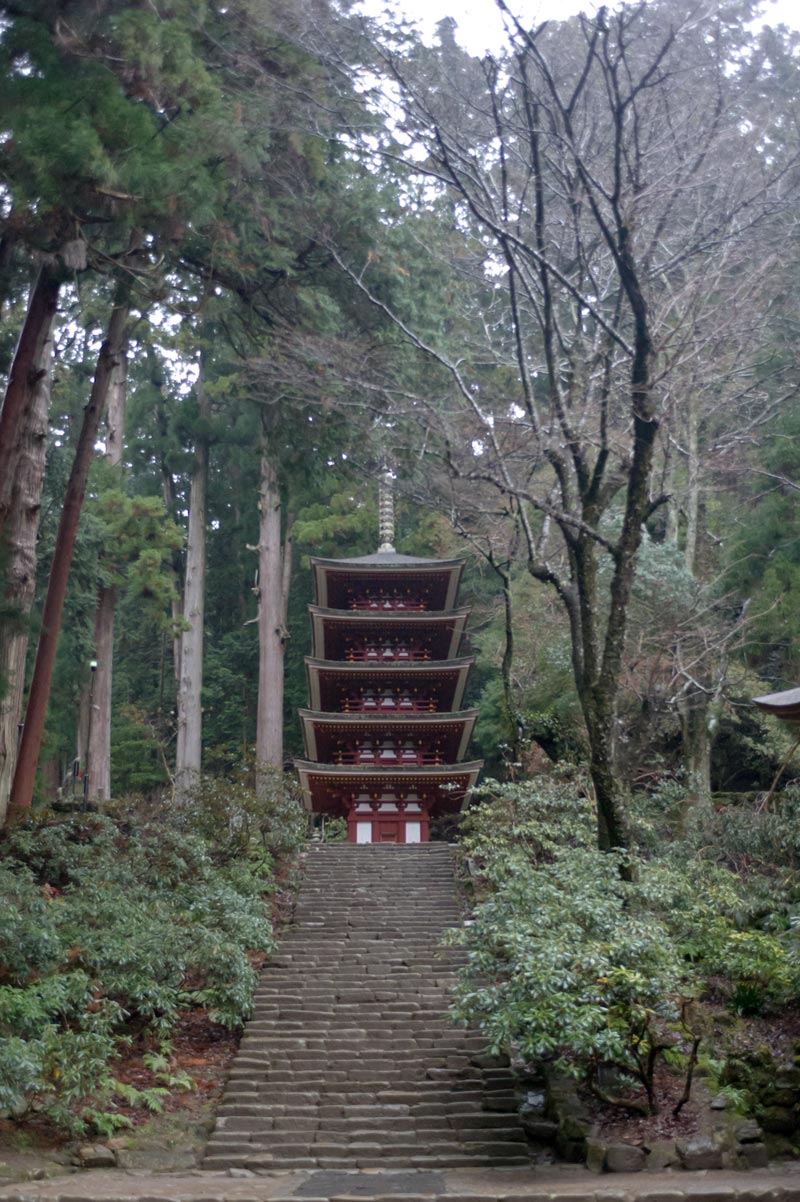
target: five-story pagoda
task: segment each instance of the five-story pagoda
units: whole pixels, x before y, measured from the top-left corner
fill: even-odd
[[[380,494],[381,540],[377,554],[343,560],[314,558],[315,603],[309,606],[312,631],[312,654],[306,660],[311,708],[300,711],[307,759],[296,762],[307,808],[316,814],[347,818],[349,842],[427,843],[430,817],[438,813],[457,811],[475,782],[482,763],[464,759],[478,712],[460,709],[472,658],[457,655],[469,610],[457,607],[457,594],[463,566],[462,560],[437,560],[397,554],[393,545],[393,502],[388,486]]]

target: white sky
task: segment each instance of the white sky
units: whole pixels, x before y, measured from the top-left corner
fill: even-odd
[[[457,39],[473,54],[480,54],[487,50],[497,50],[502,42],[502,21],[493,0],[426,0],[363,0],[363,9],[376,17],[385,11],[404,14],[418,25],[425,40],[432,40],[437,22],[448,16],[453,17],[458,25]],[[519,4],[518,10],[531,26],[544,19],[564,19],[582,10],[590,12],[600,6],[588,0],[529,0],[524,4]],[[800,30],[800,4],[795,0],[765,0],[763,22],[770,24],[784,24]]]

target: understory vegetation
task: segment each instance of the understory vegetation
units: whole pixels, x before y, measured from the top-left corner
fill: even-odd
[[[295,797],[275,791],[267,803],[259,803],[243,781],[223,788],[208,783],[182,804],[116,805],[113,815],[85,812],[64,816],[49,814],[10,835],[0,850],[0,1110],[18,1119],[40,1113],[71,1134],[109,1134],[131,1122],[120,1108],[159,1111],[168,1092],[193,1088],[192,1078],[173,1064],[171,1038],[186,1011],[204,1011],[210,1021],[235,1030],[250,1013],[259,961],[275,947],[270,901],[299,844],[305,826]],[[117,1078],[115,1062],[136,1048],[152,1076],[153,1086],[141,1090]]]
[[[700,1072],[746,1111],[756,1100],[720,1079],[720,1070],[735,1043],[740,1051],[748,1046],[746,1019],[777,1015],[796,1004],[800,987],[800,951],[796,928],[800,890],[800,797],[789,789],[782,794],[780,814],[741,806],[694,812],[684,839],[663,838],[682,793],[673,786],[638,805],[637,838],[628,852],[599,852],[595,844],[593,807],[581,776],[563,775],[519,784],[487,783],[465,821],[462,849],[478,897],[472,923],[451,937],[470,951],[457,994],[456,1013],[464,1021],[480,1025],[494,1051],[512,1051],[523,1064],[574,1075],[600,1100],[636,1113],[658,1113],[659,1105],[658,1066],[665,1065],[686,1084],[674,1108],[677,1114],[688,1101],[693,1075]]]

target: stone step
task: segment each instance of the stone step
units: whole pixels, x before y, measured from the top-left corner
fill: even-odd
[[[455,1113],[463,1109],[499,1111],[506,1102],[514,1103],[515,1097],[513,1090],[487,1096],[479,1086],[472,1088],[449,1089],[440,1085],[411,1082],[397,1084],[373,1092],[366,1091],[361,1083],[320,1081],[315,1085],[301,1083],[295,1088],[284,1088],[284,1083],[264,1080],[259,1074],[249,1078],[242,1078],[232,1081],[224,1096],[236,1103],[267,1104],[278,1095],[287,1106],[301,1106],[307,1109],[316,1105],[341,1108],[335,1113],[343,1113],[348,1106],[402,1106],[405,1113],[434,1114],[448,1109]]]
[[[256,991],[255,1016],[249,1023],[227,1085],[216,1129],[209,1141],[204,1168],[243,1167],[255,1172],[299,1168],[433,1168],[528,1164],[527,1148],[517,1116],[513,1076],[500,1065],[483,1067],[484,1038],[455,1025],[449,1012],[452,989],[467,958],[463,949],[441,946],[445,930],[461,925],[464,917],[454,895],[451,848],[433,845],[394,847],[336,845],[311,848],[305,858],[305,875],[293,921]]]
[[[292,1038],[291,1034],[279,1035],[260,1034],[249,1038],[243,1042],[241,1054],[269,1059],[278,1059],[289,1051],[297,1063],[309,1060],[323,1060],[332,1065],[337,1062],[346,1064],[353,1059],[383,1061],[389,1056],[395,1061],[415,1060],[430,1054],[435,1047],[437,1057],[445,1057],[449,1066],[469,1062],[469,1053],[485,1046],[480,1042],[437,1041],[431,1038],[384,1040],[369,1039],[366,1035],[360,1039],[339,1039],[333,1036],[329,1041],[319,1038]]]
[[[259,1034],[280,1031],[290,1034],[297,1031],[314,1037],[318,1035],[351,1038],[354,1032],[362,1031],[365,1038],[376,1037],[386,1033],[387,1026],[386,1019],[378,1020],[376,1016],[365,1022],[362,1028],[349,1028],[346,1021],[355,1017],[352,1013],[339,1018],[335,1017],[310,1019],[295,1012],[265,1016],[263,1008],[258,1007],[258,1017],[248,1022],[248,1032]],[[406,1028],[425,1037],[458,1039],[467,1037],[473,1040],[474,1036],[467,1036],[463,1028],[456,1027],[444,1016],[436,1018],[410,1010],[405,1018],[400,1018],[395,1011],[392,1017],[392,1025]],[[290,1013],[297,1017],[287,1017]]]
[[[374,1087],[348,1079],[348,1069],[336,1070],[335,1079],[327,1072],[310,1070],[306,1073],[298,1075],[289,1061],[266,1066],[260,1061],[251,1062],[246,1068],[237,1061],[230,1072],[231,1086],[251,1081],[257,1083],[266,1091],[277,1091],[284,1095],[300,1092],[306,1097],[332,1092],[357,1092],[405,1095],[447,1096],[478,1089],[487,1098],[513,1091],[513,1078],[498,1078],[488,1082],[479,1077],[434,1077],[427,1069],[423,1072],[418,1069],[393,1074],[390,1081],[390,1070],[385,1067],[378,1073],[372,1072],[366,1074],[368,1081],[374,1082]]]
[[[443,1125],[433,1128],[422,1126],[360,1128],[356,1123],[331,1127],[310,1119],[276,1119],[280,1126],[250,1125],[243,1120],[236,1125],[222,1124],[209,1139],[209,1151],[230,1150],[245,1150],[251,1146],[264,1146],[266,1150],[278,1154],[280,1149],[301,1144],[315,1151],[314,1145],[336,1143],[346,1146],[369,1144],[391,1147],[396,1154],[416,1149],[421,1138],[427,1151],[457,1144],[498,1146],[523,1142],[518,1126],[486,1130],[480,1129],[459,1128]]]
[[[267,1142],[239,1137],[212,1136],[208,1146],[207,1156],[268,1156],[273,1159],[302,1155],[321,1156],[349,1156],[356,1159],[366,1156],[378,1158],[452,1155],[458,1153],[491,1157],[515,1156],[525,1151],[526,1145],[517,1134],[516,1140],[460,1140],[453,1132],[451,1138],[442,1138],[442,1133],[431,1134],[426,1139],[423,1132],[418,1142],[410,1132],[380,1132],[359,1140],[343,1138],[341,1132],[324,1134],[316,1138],[300,1131],[274,1133],[273,1138]]]
[[[266,1138],[291,1143],[312,1141],[316,1143],[330,1139],[361,1142],[379,1138],[382,1142],[396,1145],[405,1142],[467,1142],[471,1143],[488,1142],[519,1143],[521,1138],[518,1124],[510,1125],[509,1118],[504,1118],[505,1126],[482,1128],[471,1127],[466,1122],[455,1124],[447,1117],[436,1121],[396,1118],[387,1132],[385,1121],[379,1120],[351,1119],[318,1120],[285,1116],[272,1119],[257,1117],[240,1117],[218,1120],[217,1131],[210,1141],[209,1148],[218,1148],[222,1142],[229,1143],[243,1140],[248,1143],[263,1143]]]
[[[444,1120],[454,1125],[481,1125],[481,1119],[501,1125],[508,1121],[505,1116],[481,1110],[480,1099],[476,1102],[442,1096],[441,1100],[421,1102],[415,1099],[412,1103],[382,1102],[378,1100],[371,1104],[339,1102],[330,1104],[320,1117],[319,1122],[354,1121],[383,1124],[387,1122],[385,1105],[392,1105],[391,1123],[411,1121],[437,1124]],[[251,1094],[230,1094],[230,1100],[223,1103],[219,1110],[219,1118],[246,1117],[250,1118],[293,1117],[306,1118],[315,1113],[316,1102],[277,1102],[260,1101]]]
[[[314,1157],[310,1156],[278,1157],[267,1154],[216,1154],[204,1160],[204,1169],[217,1170],[240,1167],[257,1173],[270,1170],[281,1171],[318,1168],[367,1169],[413,1169],[502,1168],[530,1166],[530,1156],[525,1152],[487,1155],[484,1149],[474,1153],[462,1152],[443,1155],[419,1154],[411,1156],[388,1155],[381,1157],[343,1155]]]

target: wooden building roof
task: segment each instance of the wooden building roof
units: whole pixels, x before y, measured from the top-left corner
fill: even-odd
[[[416,639],[425,636],[435,650],[435,659],[446,659],[457,656],[469,612],[468,606],[448,611],[428,611],[418,612],[402,610],[369,612],[369,638],[379,639],[383,637]],[[326,660],[345,659],[347,639],[363,639],[365,634],[364,613],[309,605],[312,634],[312,657]]]
[[[444,758],[451,762],[459,762],[466,753],[478,714],[476,709],[449,713],[416,714],[409,716],[399,714],[331,713],[300,710],[306,754],[309,760],[317,762],[330,762],[331,747],[342,742],[369,738],[376,743],[385,738],[438,741]]]
[[[350,803],[355,800],[378,800],[386,796],[406,797],[410,795],[424,804],[434,804],[439,811],[457,811],[477,780],[483,761],[478,761],[427,768],[376,769],[365,767],[342,767],[296,759],[296,765],[306,808],[314,812],[345,815]]]
[[[763,711],[774,715],[785,721],[794,722],[800,721],[800,687],[754,698],[753,703]]]
[[[468,676],[475,657],[469,657],[424,663],[407,663],[399,662],[383,663],[326,661],[305,657],[309,688],[310,709],[332,713],[340,711],[339,697],[343,689],[349,689],[354,695],[371,687],[377,693],[387,689],[396,692],[408,691],[412,694],[429,695],[436,699],[436,710],[446,712],[458,711],[462,704]]]
[[[316,603],[323,608],[352,609],[353,590],[368,582],[377,583],[386,588],[409,589],[425,598],[425,609],[450,610],[455,607],[464,560],[441,560],[409,556],[385,551],[366,556],[347,559],[327,559],[316,557],[311,560],[314,577]]]

